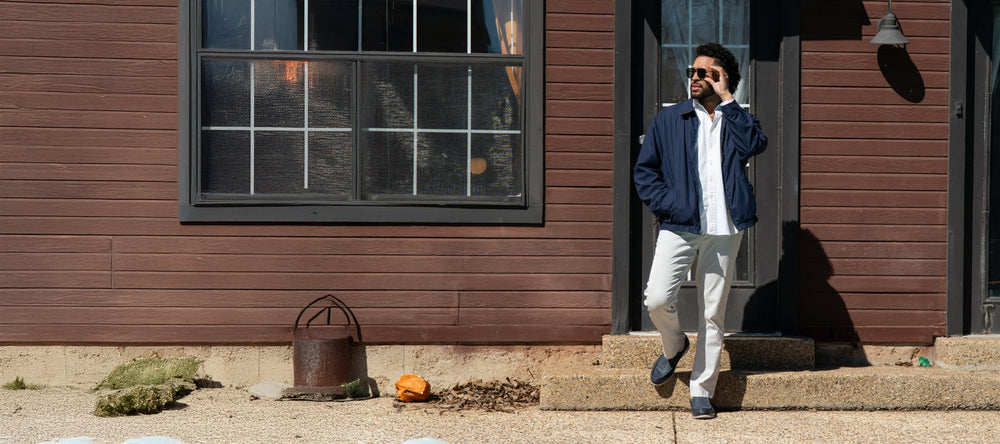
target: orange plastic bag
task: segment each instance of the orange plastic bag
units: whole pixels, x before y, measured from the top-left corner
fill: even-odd
[[[395,383],[397,399],[403,402],[408,402],[423,401],[427,400],[430,395],[430,384],[418,376],[411,374],[405,374],[401,376],[400,380]]]

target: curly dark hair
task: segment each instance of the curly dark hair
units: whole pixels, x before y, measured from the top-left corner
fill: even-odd
[[[720,44],[714,43],[707,43],[697,47],[696,54],[698,57],[703,56],[714,58],[719,66],[725,71],[728,77],[728,90],[734,94],[741,79],[739,63],[731,52]]]

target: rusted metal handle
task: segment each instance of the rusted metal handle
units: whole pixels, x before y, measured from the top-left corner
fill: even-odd
[[[344,315],[347,322],[346,326],[354,325],[358,342],[362,342],[361,335],[360,326],[354,314],[347,305],[338,298],[330,294],[328,294],[313,301],[302,309],[297,316],[294,326],[293,331],[298,329],[303,315],[310,308],[314,305],[324,300],[330,301],[330,305],[321,309],[315,314],[304,324],[304,328],[308,328],[313,321],[322,314],[326,312],[326,325],[331,325],[332,318],[331,309],[334,307],[338,308]]]

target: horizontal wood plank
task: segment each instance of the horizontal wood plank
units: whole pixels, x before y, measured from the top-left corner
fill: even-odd
[[[943,312],[946,308],[946,296],[942,293],[835,293],[824,295],[813,293],[803,299],[801,305],[804,310],[832,310],[836,309],[843,310],[845,306],[852,309],[875,310],[896,310],[903,311],[914,310]]]
[[[473,291],[469,292],[463,291],[460,295],[460,304],[464,311],[465,307],[474,308],[526,308],[530,307],[545,308],[582,308],[607,309],[611,303],[611,292],[568,291],[560,292],[525,292]],[[610,314],[605,312],[605,323],[610,318]]]
[[[162,60],[87,58],[43,57],[35,54],[24,56],[0,56],[0,72],[8,74],[22,74],[39,75],[43,74],[66,75],[104,75],[109,72],[113,72],[119,75],[133,77],[161,77],[168,78],[177,76],[177,62],[173,60]],[[11,93],[5,90],[4,94]],[[175,99],[174,108],[177,108]],[[57,106],[60,104],[51,104]]]
[[[803,138],[846,139],[868,140],[873,139],[922,140],[947,140],[948,130],[948,125],[944,123],[910,123],[900,122],[890,123],[880,122],[876,123],[868,122],[801,122],[801,133]]]
[[[861,191],[851,190],[801,190],[801,202],[802,206],[819,207],[870,207],[893,208],[946,208],[947,202],[947,193],[931,191],[890,191],[868,190]]]
[[[5,109],[0,109],[0,120],[8,127],[76,128],[121,129],[141,129],[176,130],[178,124],[176,112],[139,112],[59,110]]]
[[[898,88],[909,88],[916,92],[921,92],[926,89],[948,89],[950,75],[946,72],[924,72],[917,76],[899,80],[894,79],[894,83],[890,83],[882,73],[878,71],[852,70],[825,70],[803,69],[801,73],[801,86],[839,87]]]
[[[801,95],[800,99],[802,104],[845,104],[868,105],[875,103],[891,107],[893,105],[910,105],[914,103],[890,88],[865,88],[837,87],[821,85],[805,86],[800,87]],[[949,95],[947,89],[925,89],[923,93],[923,100],[917,103],[927,105],[942,105],[947,104]]]
[[[557,83],[547,82],[545,89],[545,98],[549,100],[578,100],[601,101],[608,101],[613,100],[614,92],[611,84],[591,84],[569,83]]]
[[[177,131],[167,130],[78,129],[50,128],[36,128],[0,127],[0,153],[8,153],[34,146],[53,147],[70,147],[82,150],[100,148],[132,148],[147,149],[164,148],[173,150],[173,158],[176,165]],[[72,155],[67,158],[72,159]]]
[[[201,308],[292,308],[300,310],[314,300],[326,294],[332,294],[351,308],[452,308],[466,307],[479,308],[609,308],[611,293],[604,291],[393,291],[376,290],[366,291],[262,290],[180,290],[158,289],[139,290],[133,289],[46,289],[0,289],[0,306],[43,307],[172,307]]]
[[[906,141],[886,140],[863,140],[808,138],[800,141],[800,151],[803,156],[810,155],[872,156],[879,157],[932,157],[947,158],[948,144],[946,140],[910,140]]]
[[[100,253],[112,251],[112,238],[108,237],[76,236],[20,236],[0,235],[0,252],[5,253]]]
[[[72,4],[72,2],[47,4],[43,2],[32,3],[6,2],[0,3],[0,11],[4,21],[17,21],[50,22],[52,27],[62,23],[81,23],[79,22],[158,24],[176,25],[178,11],[176,6],[163,7],[155,6],[143,6],[100,4]]]
[[[293,226],[253,225],[181,224],[174,218],[118,218],[96,217],[85,218],[63,217],[57,218],[35,217],[11,217],[0,215],[0,221],[7,234],[22,235],[30,234],[45,235],[104,235],[127,236],[235,236],[269,237],[274,236],[321,237],[426,238],[556,239],[593,240],[608,240],[611,235],[611,224],[591,222],[550,222],[541,227],[519,226],[490,227],[486,226],[424,226],[402,225],[397,226],[341,225],[320,226],[316,225]]]
[[[609,256],[611,252],[611,239],[591,240],[575,239],[571,240],[518,238],[497,239],[489,238],[464,238],[461,230],[454,230],[455,237],[428,237],[408,238],[404,236],[366,237],[336,237],[320,236],[316,238],[290,237],[274,237],[263,235],[241,237],[235,236],[214,237],[210,236],[171,237],[153,236],[118,237],[114,241],[114,251],[125,254],[144,253],[201,254],[254,254],[325,255],[340,252],[358,256],[399,254],[422,256],[580,256]]]
[[[826,104],[802,104],[801,109],[801,120],[806,121],[872,122],[947,122],[949,117],[947,105],[907,105],[888,107],[877,107],[861,105]]]
[[[947,175],[947,157],[913,157],[891,156],[882,157],[845,155],[841,156],[827,155],[802,155],[800,165],[802,173],[885,173],[925,175]]]
[[[341,255],[283,255],[143,254],[115,254],[114,259],[114,269],[118,272],[142,271],[165,272],[226,272],[311,273],[335,272],[340,273],[414,273],[497,274],[525,273],[534,274],[593,274],[610,273],[610,258],[604,257],[453,256],[420,256],[399,254],[390,256],[345,254]],[[106,259],[105,268],[110,265],[110,258],[105,255],[93,259]]]
[[[946,278],[942,277],[910,276],[834,276],[825,281],[817,279],[804,279],[800,281],[800,290],[807,293],[831,290],[842,293],[927,293],[941,293],[945,291]]]
[[[177,44],[178,27],[174,24],[142,23],[109,23],[105,21],[93,22],[61,22],[57,24],[41,24],[37,21],[25,20],[3,20],[0,29],[0,39],[27,39],[72,41],[80,43],[85,42],[155,42]]]
[[[889,310],[869,310],[853,309],[849,310],[850,318],[854,325],[869,327],[892,327],[896,326],[915,327],[944,327],[944,311],[932,310],[907,310],[903,311]],[[828,310],[813,311],[809,310],[803,310],[800,315],[800,320],[808,325],[817,326],[831,322],[831,317]]]
[[[546,117],[545,122],[545,130],[547,134],[597,135],[612,135],[614,121],[610,118],[576,118]]]
[[[182,290],[160,289],[85,289],[77,288],[55,289],[51,288],[37,289],[14,288],[10,289],[0,289],[0,306],[43,307],[134,307],[229,308],[287,308],[301,310],[314,300],[328,294],[334,295],[352,309],[357,308],[455,308],[459,307],[460,291],[392,291],[374,290],[370,291],[308,290]],[[522,295],[516,292],[489,292],[502,301],[507,296],[540,299],[584,300],[590,292],[580,292],[580,298],[571,297],[579,292],[526,292]],[[559,307],[558,303],[538,306]],[[469,306],[482,306],[482,304],[473,304]],[[523,307],[533,307],[529,304]]]
[[[613,196],[611,188],[604,188],[588,187],[584,188],[576,187],[547,187],[545,193],[545,200],[547,203],[560,204],[612,205],[613,201]]]
[[[805,172],[801,174],[801,188],[806,189],[835,189],[868,190],[937,191],[947,191],[947,176],[942,174],[896,174],[878,173],[874,174],[847,172],[843,173],[823,172],[819,173]]]
[[[177,97],[177,79],[168,77],[144,77],[138,76],[132,77],[100,75],[46,74],[29,75],[0,73],[0,88],[9,91],[40,92],[89,93],[114,94],[165,95]]]
[[[177,180],[177,167],[172,165],[145,165],[138,163],[126,165],[120,164],[85,164],[69,163],[65,164],[51,163],[1,163],[0,168],[0,180],[33,180],[78,181],[142,181],[169,182]]]
[[[596,153],[587,152],[581,153],[559,152],[550,152],[545,155],[546,169],[551,170],[593,170],[608,171],[611,167],[613,163],[613,154],[604,152]]]
[[[854,53],[842,52],[806,52],[801,55],[801,68],[812,70],[859,70],[874,71],[880,69],[877,57],[873,57],[870,52],[858,52]],[[919,72],[948,72],[950,68],[950,57],[946,54],[914,54],[911,60]],[[925,26],[932,23],[934,27],[948,27],[948,22],[925,22]],[[922,30],[928,29],[922,26],[918,28]]]
[[[553,204],[545,206],[546,215],[546,219],[550,221],[561,221],[565,222],[578,221],[609,222],[613,222],[613,209],[612,205],[588,205]]]
[[[171,325],[211,326],[216,325],[293,325],[300,310],[293,308],[218,308],[146,307],[140,310],[124,307],[4,307],[4,325],[53,325],[80,324],[93,326],[112,325],[118,326]],[[412,307],[397,309],[381,307],[377,308],[355,308],[351,309],[359,325],[458,325],[458,311],[453,308],[424,308]],[[330,322],[344,323],[339,312]]]
[[[163,273],[159,272],[116,272],[114,277],[116,288],[131,289],[281,289],[331,291],[336,290],[415,290],[470,291],[500,290],[509,291],[610,291],[610,276],[602,274],[463,274],[441,273],[327,273],[323,272],[286,274],[267,272],[250,273],[196,272]]]
[[[459,315],[459,324],[466,325],[500,324],[523,325],[608,325],[611,317],[611,312],[609,308],[590,309],[578,308],[564,308],[540,308],[534,309],[512,308],[463,308]]]
[[[177,196],[177,187],[175,182],[151,182],[123,181],[119,182],[103,181],[57,181],[35,180],[0,180],[0,187],[4,188],[6,196],[21,198],[52,198],[75,199],[117,199],[140,200],[174,200]]]
[[[61,146],[56,147],[21,145],[23,146],[0,146],[0,162],[29,163],[84,164],[94,164],[98,163],[122,165],[177,165],[178,157],[176,148],[171,149],[157,148],[117,148]]]
[[[885,225],[811,224],[803,224],[803,228],[809,230],[816,236],[824,241],[883,242],[946,242],[947,227],[943,225],[901,225],[889,226]]]
[[[550,154],[556,152],[593,152],[610,153],[613,149],[613,137],[609,135],[605,136],[588,136],[566,135],[551,135],[547,134],[545,138],[546,152]],[[547,162],[545,167],[549,168],[550,166]]]
[[[110,270],[84,271],[61,270],[57,271],[17,270],[13,271],[0,271],[0,288],[110,288],[112,284],[112,274]]]
[[[28,344],[129,344],[133,343],[166,344],[292,344],[292,327],[284,326],[133,326],[126,329],[116,326],[41,326],[27,325],[9,326],[0,324],[0,342],[14,342]],[[599,343],[603,335],[610,333],[610,326],[496,325],[472,326],[385,326],[362,326],[363,341],[367,344],[450,343],[491,343],[495,344],[512,343]]]
[[[549,14],[559,13],[580,14],[602,14],[606,15],[614,13],[614,0],[594,0],[582,2],[577,0],[548,0],[546,3],[546,12]]]
[[[548,48],[545,53],[545,58],[547,66],[613,66],[614,62],[614,50],[604,49],[576,48]]]
[[[108,253],[55,253],[51,252],[37,253],[13,253],[5,252],[0,258],[0,270],[17,271],[57,271],[61,270],[82,271],[111,271],[112,255]]]
[[[551,117],[588,117],[609,118],[613,118],[613,103],[605,101],[561,101],[552,100],[546,101],[545,108],[545,115]]]
[[[550,186],[559,187],[569,187],[573,186],[584,187],[595,187],[599,188],[604,187],[610,188],[613,184],[612,172],[605,170],[575,170],[551,169],[546,171],[545,176],[546,184]]]
[[[859,33],[857,39],[843,39],[809,38],[804,35],[801,44],[802,52],[858,52],[873,51],[877,49],[869,42],[875,35],[874,28],[869,28],[873,30],[866,33]],[[907,54],[948,54],[950,50],[948,37],[906,37],[910,42],[907,46]],[[943,17],[949,16],[950,12],[945,11]]]
[[[947,211],[943,208],[905,208],[901,209],[895,208],[857,208],[835,207],[800,207],[800,222],[807,224],[875,224],[898,225],[916,224],[945,225],[947,221]]]
[[[581,48],[604,49],[610,49],[614,47],[614,32],[572,31],[549,30],[545,34],[545,43],[547,48]]]
[[[604,66],[560,66],[548,65],[545,70],[545,77],[547,81],[559,83],[611,84],[614,79],[614,72],[613,68]]]
[[[831,240],[819,242],[814,240],[810,242],[800,241],[800,250],[801,258],[902,258],[945,259],[947,255],[947,242],[881,242],[841,241]]]
[[[804,278],[820,275],[855,276],[945,276],[946,268],[946,261],[941,259],[918,259],[896,258],[860,259],[854,258],[844,259],[839,258],[835,259],[803,259],[800,266],[800,274]]]
[[[614,16],[610,14],[603,14],[599,15],[595,14],[569,13],[551,13],[546,15],[545,28],[550,30],[571,31],[601,31],[614,32]]]

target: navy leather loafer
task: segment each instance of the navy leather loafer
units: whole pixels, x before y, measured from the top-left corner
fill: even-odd
[[[691,411],[694,419],[711,419],[716,418],[716,413],[708,397],[691,397]]]
[[[688,350],[690,346],[690,342],[686,335],[684,337],[684,345],[681,351],[668,360],[663,354],[656,360],[651,370],[650,377],[650,382],[655,386],[659,386],[665,384],[673,375],[680,360]]]

